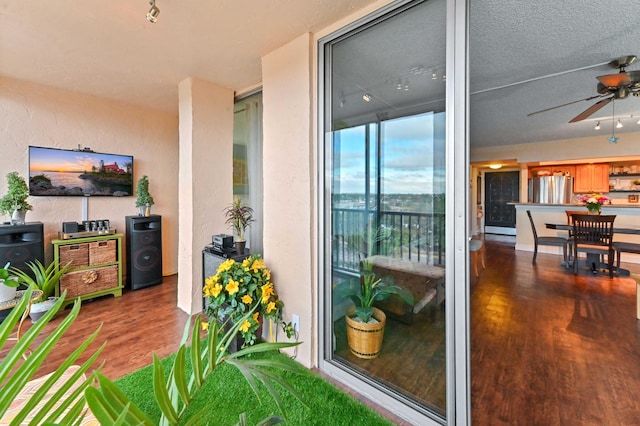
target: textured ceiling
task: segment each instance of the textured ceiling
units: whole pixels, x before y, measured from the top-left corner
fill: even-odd
[[[46,2],[2,0],[0,4],[0,75],[136,104],[177,112],[177,84],[189,76],[211,81],[234,90],[241,90],[261,82],[260,57],[305,32],[314,32],[363,7],[372,4],[373,0],[185,0],[156,0],[161,11],[157,25],[144,20],[149,4],[142,0],[86,1],[59,0]],[[572,124],[567,122],[596,101],[582,102],[530,117],[528,113],[596,95],[597,76],[615,72],[605,64],[618,56],[640,54],[640,8],[627,0],[542,0],[531,2],[516,0],[471,0],[470,33],[471,142],[475,147],[592,136],[596,120],[603,119],[603,135],[610,131],[612,108],[611,103],[588,120]],[[360,96],[364,87],[370,85],[373,92],[384,83],[389,87],[394,86],[396,76],[415,77],[406,65],[422,55],[408,46],[417,44],[402,40],[425,40],[437,53],[422,63],[429,75],[432,67],[445,72],[437,46],[444,47],[443,20],[406,18],[404,30],[393,35],[399,46],[383,34],[363,41],[353,54],[354,75],[343,75],[344,83],[338,92]],[[414,109],[435,110],[442,108],[443,85],[419,99],[396,100],[397,91],[378,90],[379,103],[368,111],[350,110],[351,116],[374,112],[383,118],[391,111],[397,114]],[[616,116],[636,118],[623,120],[625,127],[615,132],[639,131],[640,98],[631,97],[615,102]],[[444,0],[429,0],[428,8],[435,17],[444,10]],[[388,69],[375,68],[366,63],[370,55],[384,58]],[[628,70],[640,70],[640,63],[635,63]],[[393,69],[403,63],[404,69]]]

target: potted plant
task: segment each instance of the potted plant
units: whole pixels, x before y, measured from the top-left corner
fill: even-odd
[[[352,353],[358,357],[368,359],[375,358],[380,355],[386,320],[386,316],[383,311],[373,306],[375,302],[383,300],[391,295],[396,294],[409,304],[413,304],[413,296],[408,290],[394,284],[391,277],[379,278],[373,270],[373,264],[366,259],[361,262],[361,271],[358,279],[346,280],[338,284],[335,289],[338,296],[351,299],[354,304],[345,312],[345,319],[347,323],[347,340]]]
[[[243,204],[240,198],[236,198],[233,203],[224,209],[225,221],[227,225],[231,226],[235,235],[236,252],[239,254],[243,254],[245,250],[246,239],[245,238],[245,232],[250,223],[254,221],[253,216],[254,212],[252,208]]]
[[[43,293],[41,297],[33,301],[30,312],[30,317],[34,323],[50,309],[54,306],[58,298],[53,297],[56,286],[60,279],[71,267],[71,261],[59,269],[55,261],[50,263],[47,268],[38,260],[25,263],[32,272],[32,276],[26,272],[16,268],[11,268],[11,272],[17,277],[18,281],[29,287],[33,287],[36,290],[41,290]]]
[[[136,190],[137,196],[135,205],[139,208],[139,216],[149,216],[151,211],[150,207],[155,204],[153,198],[149,192],[149,182],[148,178],[145,174],[143,177],[139,179],[137,183]]]
[[[241,262],[237,262],[233,259],[228,259],[219,266],[215,275],[206,278],[203,290],[204,297],[208,299],[207,314],[211,320],[215,320],[224,325],[230,321],[229,327],[241,321],[239,329],[242,338],[241,347],[254,345],[264,317],[282,325],[287,336],[291,337],[293,331],[289,324],[283,324],[280,319],[280,313],[284,305],[275,291],[274,285],[271,281],[271,272],[266,266],[261,256],[256,254],[248,257]],[[248,312],[252,312],[251,316],[244,318]]]
[[[25,220],[26,212],[32,209],[32,207],[26,200],[29,194],[29,190],[25,180],[16,172],[11,172],[7,174],[8,191],[7,194],[0,198],[0,211],[7,214],[11,214],[11,224],[24,224]]]
[[[16,297],[16,293],[19,283],[17,277],[11,275],[9,269],[10,264],[11,263],[7,262],[4,267],[5,268],[0,269],[0,302],[12,300]]]

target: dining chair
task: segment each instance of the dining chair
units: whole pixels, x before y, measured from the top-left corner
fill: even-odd
[[[621,261],[621,253],[624,252],[638,254],[640,254],[640,244],[636,243],[624,242],[617,242],[613,241],[613,247],[615,251],[616,255],[616,268],[619,269]]]
[[[562,247],[563,251],[563,257],[565,262],[567,261],[567,257],[568,245],[569,241],[567,238],[554,236],[538,236],[534,222],[530,211],[526,210],[530,222],[534,238],[534,253],[532,263],[535,264],[539,245],[546,245],[551,246]]]
[[[613,262],[614,258],[613,237],[613,225],[616,215],[601,215],[579,214],[572,214],[573,228],[572,243],[573,241],[574,274],[578,274],[578,252],[586,252],[589,259],[589,255],[606,255],[609,272],[609,277],[613,279]]]
[[[575,214],[587,214],[586,210],[565,210],[567,218],[567,225],[573,226],[573,222],[572,215]],[[573,249],[572,230],[568,230],[568,256],[570,263],[573,259]]]

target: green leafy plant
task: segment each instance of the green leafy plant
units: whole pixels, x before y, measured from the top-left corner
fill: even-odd
[[[225,221],[226,224],[232,227],[236,236],[236,241],[245,241],[245,231],[249,224],[254,221],[253,217],[254,211],[251,207],[243,204],[240,198],[236,198],[232,203],[224,209]]]
[[[185,336],[189,335],[186,331],[191,328],[191,351],[187,350],[184,339],[176,355],[170,371],[167,376],[160,360],[154,356],[153,369],[153,386],[157,404],[162,413],[159,425],[198,424],[200,413],[193,414],[188,421],[185,417],[187,409],[207,379],[214,375],[217,367],[224,363],[235,366],[242,374],[257,396],[259,380],[269,392],[283,416],[285,409],[282,399],[274,387],[276,383],[302,401],[302,397],[296,392],[285,379],[274,374],[271,368],[304,373],[304,368],[300,365],[287,363],[277,359],[250,359],[249,355],[295,346],[299,343],[261,343],[230,354],[226,351],[238,332],[240,324],[235,324],[226,334],[216,320],[203,323],[208,330],[206,339],[201,343],[199,332],[200,326],[196,320],[191,327],[189,321],[185,327]],[[86,397],[91,410],[101,424],[148,425],[157,425],[144,411],[130,400],[114,383],[104,376],[97,374],[100,388],[90,388],[86,390]],[[259,423],[264,425],[280,423],[284,420],[278,416],[272,416]],[[191,373],[186,373],[188,361],[191,363]],[[253,315],[250,311],[245,314],[245,319]],[[241,415],[239,425],[245,424]]]
[[[77,424],[77,420],[82,418],[86,410],[83,392],[94,383],[92,379],[87,380],[84,375],[94,363],[98,356],[104,348],[104,344],[89,356],[76,372],[65,380],[61,378],[66,370],[74,364],[98,335],[100,327],[79,345],[55,370],[51,375],[29,399],[22,409],[13,415],[11,424],[26,424],[28,419],[29,424]],[[28,381],[32,379],[51,351],[78,316],[80,309],[80,299],[76,301],[66,317],[43,339],[39,338],[44,328],[64,304],[64,294],[49,312],[25,332],[0,362],[0,417],[3,417]],[[28,306],[33,289],[31,286],[25,293],[18,304],[0,325],[0,349],[4,349],[14,328],[16,327]],[[70,396],[65,398],[63,396],[67,391],[71,392]],[[59,390],[51,391],[55,385]],[[42,342],[36,346],[37,340]],[[53,407],[59,401],[59,406]]]
[[[0,198],[0,210],[4,213],[9,213],[9,214],[15,210],[27,211],[32,210],[32,206],[26,201],[29,194],[26,182],[17,172],[11,172],[6,175],[8,186],[8,190],[7,194]]]
[[[207,308],[207,313],[212,320],[217,320],[221,325],[230,320],[234,325],[239,323],[239,330],[244,339],[245,345],[253,345],[256,340],[256,332],[259,327],[259,317],[272,319],[276,323],[280,322],[280,314],[284,304],[279,298],[271,281],[271,272],[260,255],[256,254],[248,257],[241,262],[237,262],[233,259],[228,259],[219,265],[215,275],[206,278],[203,290],[204,297],[208,298],[209,304]],[[293,331],[290,324],[284,324],[283,328],[288,337],[291,337]],[[245,318],[245,314],[250,311],[255,313],[251,316]]]
[[[137,183],[136,190],[137,195],[136,202],[136,207],[146,206],[150,206],[154,205],[154,201],[152,197],[149,192],[149,182],[148,177],[145,175],[139,179]]]
[[[355,316],[360,319],[363,323],[368,323],[373,314],[373,306],[374,302],[383,300],[391,295],[396,294],[409,304],[413,304],[413,296],[408,290],[395,284],[391,277],[379,278],[373,271],[373,264],[366,259],[361,262],[361,268],[360,275],[358,279],[345,280],[337,285],[335,290],[339,296],[350,298],[355,305]]]
[[[47,268],[37,259],[33,262],[26,262],[26,264],[33,274],[33,277],[26,272],[16,268],[11,268],[11,272],[16,276],[20,282],[39,290],[42,290],[43,296],[34,302],[40,302],[46,300],[54,294],[56,286],[62,276],[69,271],[72,263],[71,261],[62,267],[59,268],[55,261],[50,263]]]
[[[1,281],[3,285],[10,287],[18,287],[19,283],[18,278],[12,275],[11,274],[9,267],[11,262],[7,262],[4,267],[0,270],[0,281]]]

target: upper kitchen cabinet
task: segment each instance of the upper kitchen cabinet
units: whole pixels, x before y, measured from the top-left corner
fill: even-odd
[[[574,193],[584,193],[595,192],[604,193],[609,192],[609,175],[610,167],[608,163],[603,163],[599,164],[591,164],[575,165]]]

